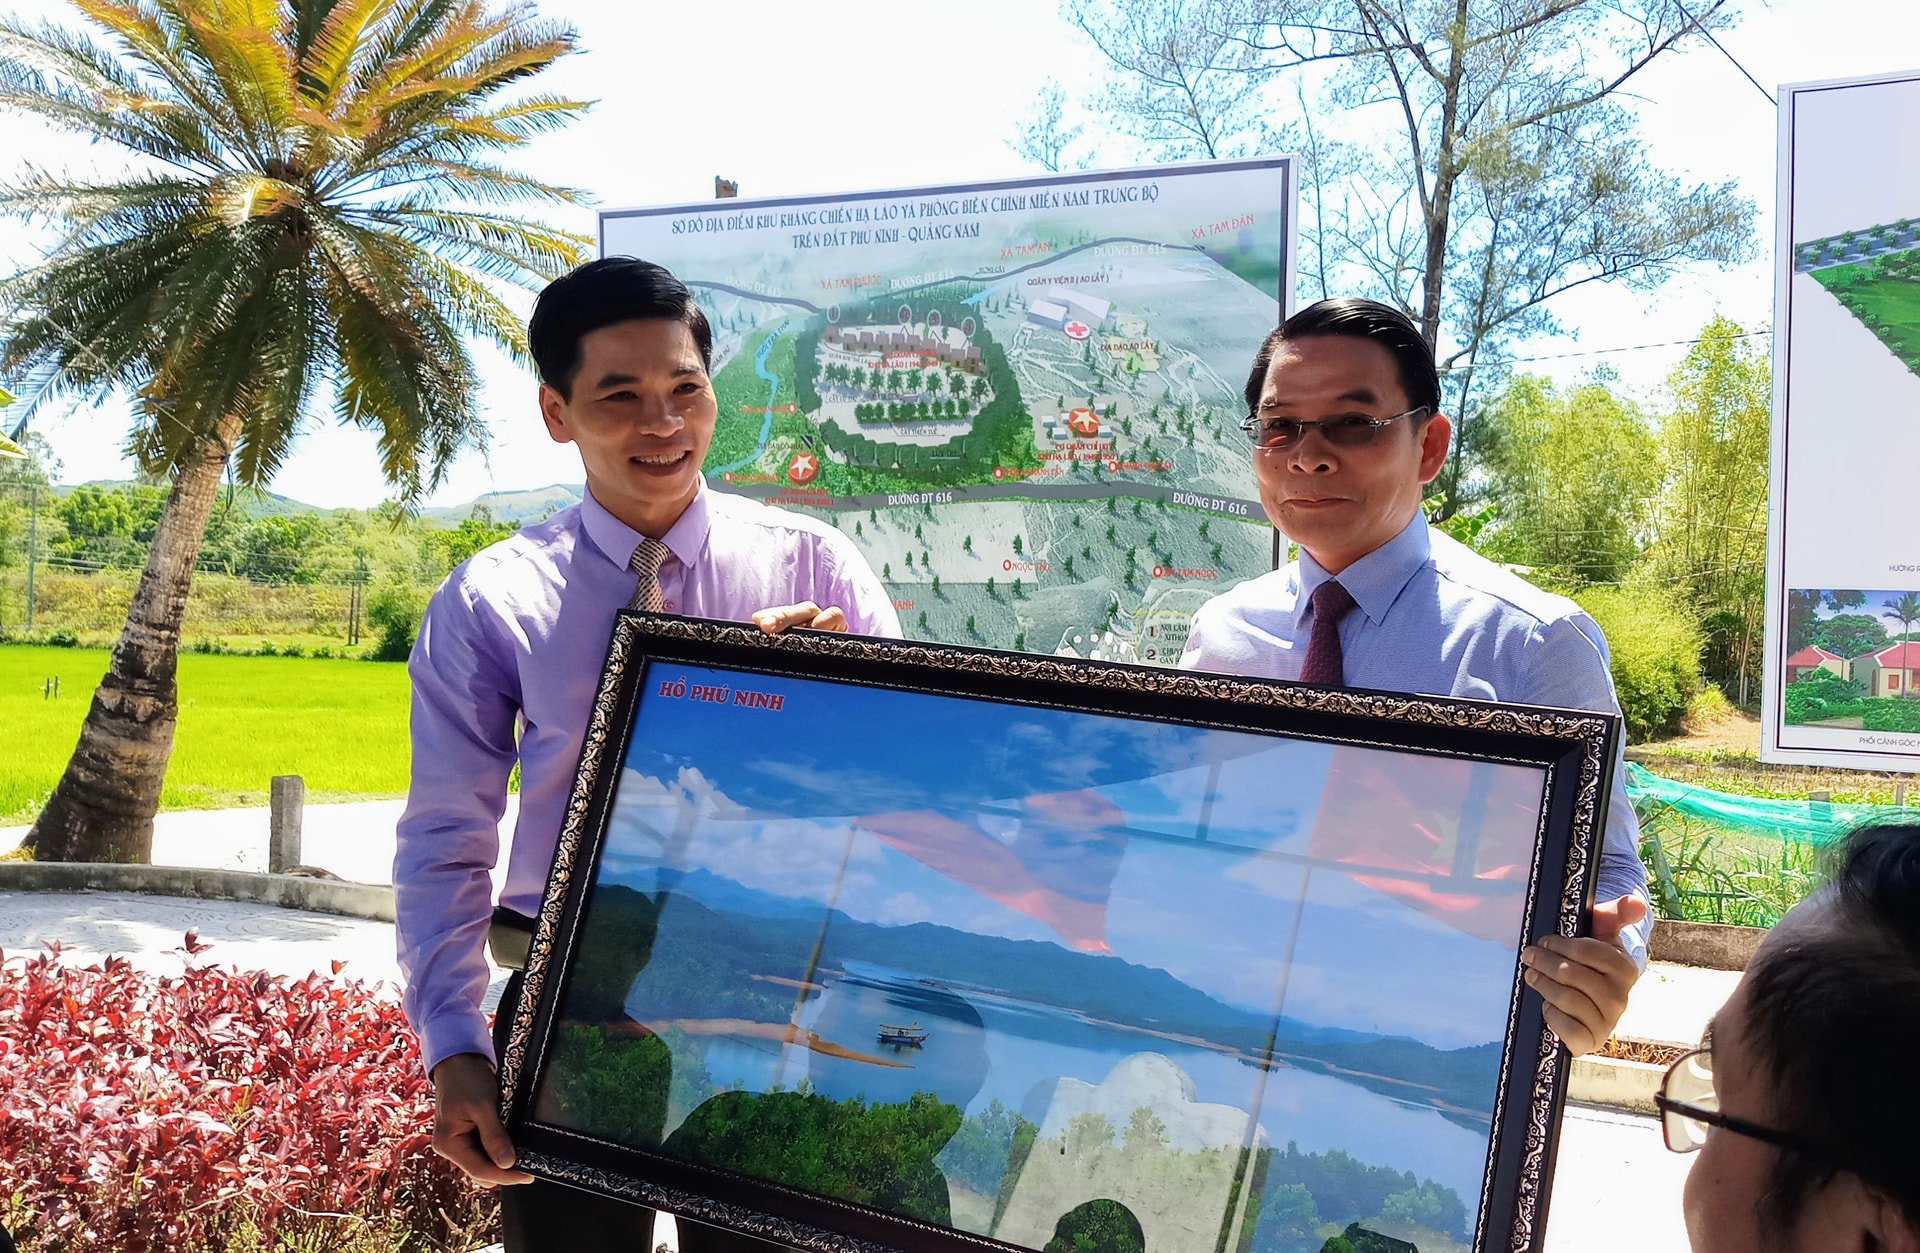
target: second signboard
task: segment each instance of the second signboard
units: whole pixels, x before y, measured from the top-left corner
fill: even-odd
[[[1263,159],[923,189],[603,212],[600,249],[661,262],[691,286],[714,327],[719,422],[706,466],[709,485],[827,518],[854,540],[890,591],[909,637],[1166,665],[1178,660],[1192,613],[1211,596],[1274,567],[1274,535],[1258,502],[1241,421],[1246,374],[1256,347],[1291,301],[1294,185],[1290,161]]]
[[[1914,467],[1920,463],[1920,166],[1909,137],[1920,116],[1920,73],[1865,80],[1794,85],[1782,90],[1773,451],[1763,755],[1767,760],[1858,769],[1920,771],[1920,529],[1910,520]]]

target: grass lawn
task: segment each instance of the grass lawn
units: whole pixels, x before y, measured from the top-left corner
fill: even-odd
[[[1888,258],[1881,258],[1878,262],[1861,265],[1844,265],[1816,271],[1814,278],[1834,294],[1847,309],[1864,322],[1869,317],[1877,318],[1881,325],[1869,328],[1911,369],[1920,370],[1920,284],[1884,273],[1881,267]]]
[[[181,708],[174,753],[161,800],[163,810],[266,804],[272,775],[304,775],[309,802],[402,796],[408,780],[408,690],[404,665],[356,661],[188,654],[180,658],[179,681]],[[29,822],[63,771],[108,658],[107,650],[0,646],[0,826]],[[61,698],[46,700],[40,688],[52,676],[60,677]]]

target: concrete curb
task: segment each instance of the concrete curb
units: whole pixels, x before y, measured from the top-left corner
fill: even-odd
[[[1580,1057],[1573,1059],[1569,1074],[1567,1096],[1571,1100],[1652,1115],[1658,1113],[1653,1098],[1659,1089],[1666,1067],[1648,1063],[1612,1058]]]
[[[1649,956],[1652,961],[1731,971],[1744,970],[1767,933],[1764,928],[1677,921],[1662,919],[1655,922],[1649,948]]]
[[[390,886],[305,877],[200,868],[108,863],[0,862],[0,891],[58,892],[107,891],[257,903],[297,910],[392,922],[395,916],[393,890]]]

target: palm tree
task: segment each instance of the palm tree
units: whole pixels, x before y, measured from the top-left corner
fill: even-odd
[[[1911,592],[1903,594],[1898,600],[1884,601],[1882,616],[1891,618],[1901,623],[1901,636],[1903,640],[1911,632],[1913,623],[1920,620],[1920,598]],[[1910,642],[1903,644],[1900,654],[1903,669],[1906,663],[1908,652],[1915,646]],[[1903,672],[1902,679],[1902,697],[1911,697],[1910,684],[1904,680],[1911,677]]]
[[[482,335],[524,356],[524,330],[488,280],[530,285],[578,262],[586,240],[516,219],[496,206],[577,199],[498,164],[493,157],[569,120],[586,106],[554,95],[505,95],[574,47],[574,32],[519,8],[490,13],[479,0],[85,0],[86,32],[0,19],[0,108],[24,111],[131,152],[135,169],[115,181],[74,182],[33,171],[0,190],[0,210],[54,223],[62,236],[42,261],[0,282],[0,373],[29,380],[29,402],[123,390],[136,400],[131,449],[145,473],[173,480],[125,626],[64,774],[27,840],[41,860],[145,861],[175,727],[177,645],[190,580],[222,475],[252,489],[266,485],[323,394],[340,422],[376,432],[383,473],[405,503],[436,487],[457,453],[485,445],[467,336]]]

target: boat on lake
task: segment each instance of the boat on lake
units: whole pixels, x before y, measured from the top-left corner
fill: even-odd
[[[898,1048],[922,1048],[928,1039],[928,1031],[919,1027],[917,1022],[907,1025],[880,1024],[877,1035],[878,1042]]]

